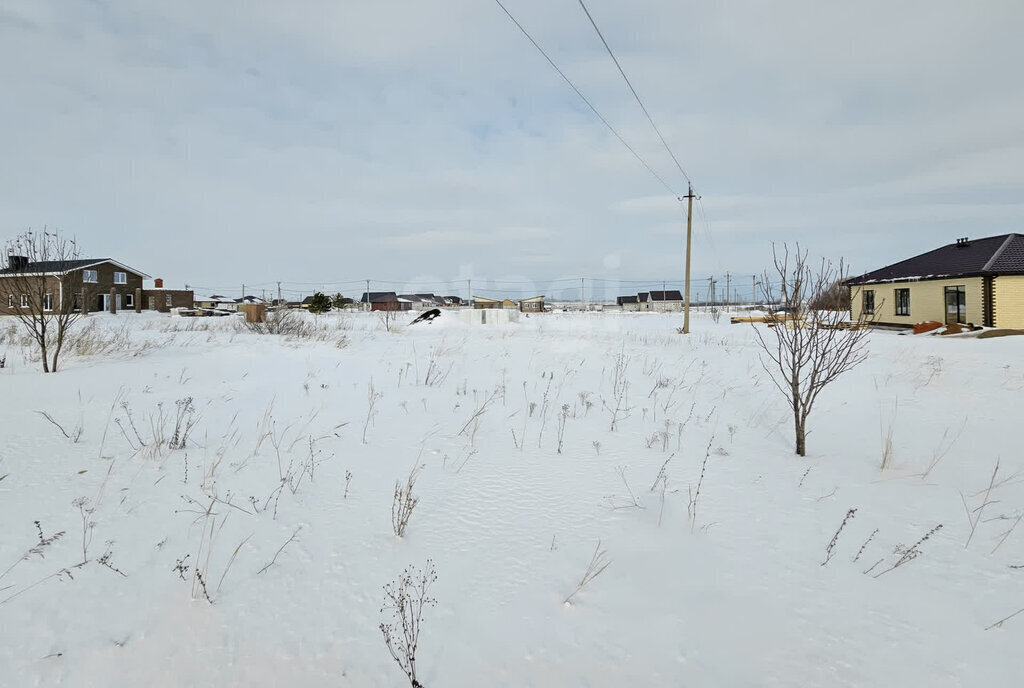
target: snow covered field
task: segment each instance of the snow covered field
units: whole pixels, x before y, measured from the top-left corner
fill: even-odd
[[[0,684],[7,686],[408,686],[381,638],[383,587],[409,565],[437,567],[416,658],[424,686],[1019,686],[1024,614],[988,628],[1024,606],[1024,494],[1020,421],[1024,391],[1024,337],[975,340],[871,333],[869,360],[825,390],[811,418],[806,460],[792,454],[792,416],[760,365],[752,327],[696,318],[691,336],[678,335],[679,315],[549,314],[502,326],[469,326],[452,317],[387,333],[375,314],[329,314],[319,318],[317,339],[292,339],[246,332],[232,318],[192,320],[150,314],[94,315],[81,325],[89,338],[56,375],[44,375],[1,321],[0,405]],[[392,491],[418,465],[417,504],[402,539],[392,532]],[[599,544],[610,566],[570,598]]]

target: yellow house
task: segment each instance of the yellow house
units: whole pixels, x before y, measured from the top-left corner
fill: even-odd
[[[475,309],[498,309],[502,308],[502,301],[498,299],[493,299],[480,296],[473,296],[473,305]]]
[[[946,323],[963,323],[1004,328],[1024,328],[1024,235],[1012,233],[973,240],[962,238],[954,243],[847,280],[851,298],[851,316],[855,319],[862,317],[876,324],[911,326],[916,323],[931,320]]]

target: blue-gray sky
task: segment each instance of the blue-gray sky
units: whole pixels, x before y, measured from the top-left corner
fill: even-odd
[[[169,282],[212,289],[284,281],[357,292],[346,280],[394,280],[412,288],[449,280],[534,281],[540,289],[568,277],[677,280],[682,276],[684,211],[585,107],[491,0],[291,0],[0,0],[0,226],[3,237],[46,224],[75,235],[90,254],[114,257]],[[963,237],[1021,231],[1024,214],[1024,40],[1024,4],[1014,0],[899,2],[589,0],[589,8],[703,199],[695,216],[694,275],[749,274],[765,268],[773,242],[800,242],[816,254],[846,258],[856,271],[871,269]],[[686,184],[652,131],[575,0],[507,0],[508,7],[614,126],[678,192]]]

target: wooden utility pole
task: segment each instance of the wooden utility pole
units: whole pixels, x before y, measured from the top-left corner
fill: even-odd
[[[756,288],[756,275],[752,275],[752,294],[751,305],[755,305],[757,301]]]
[[[691,249],[692,231],[692,204],[694,196],[692,184],[688,184],[687,205],[687,226],[686,243],[685,266],[685,286],[683,334],[689,334],[690,296]]]
[[[277,305],[280,306],[281,304],[281,283],[279,280],[277,283],[277,298],[278,302]]]
[[[730,304],[730,285],[731,277],[729,272],[727,272],[727,282],[725,294],[725,305],[727,309]]]
[[[585,311],[586,310],[585,289],[584,283],[585,278],[581,277],[581,309]]]
[[[471,283],[471,279],[467,279],[467,305],[472,305]]]

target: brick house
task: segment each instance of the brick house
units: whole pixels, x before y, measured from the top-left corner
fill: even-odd
[[[1024,328],[1024,234],[1012,233],[972,240],[967,238],[847,280],[845,284],[850,290],[851,315],[855,319],[862,317],[876,324],[906,326],[929,320],[945,323],[965,323],[1004,328]]]
[[[195,307],[194,294],[193,290],[170,290],[164,288],[162,279],[156,278],[154,282],[154,288],[142,290],[142,305],[135,310],[153,310],[161,312],[168,312],[173,308],[191,309]]]
[[[109,258],[80,259],[60,261],[30,262],[22,256],[9,255],[7,267],[0,269],[0,315],[13,315],[29,304],[29,295],[19,293],[18,280],[43,278],[45,286],[44,309],[58,311],[67,307],[87,313],[99,311],[144,310],[168,311],[173,307],[192,307],[192,292],[187,290],[164,290],[158,278],[155,289],[143,290],[143,281],[151,276]]]
[[[394,292],[364,292],[360,300],[360,303],[364,309],[374,311],[407,311],[412,309],[412,302],[406,299],[401,298]]]

